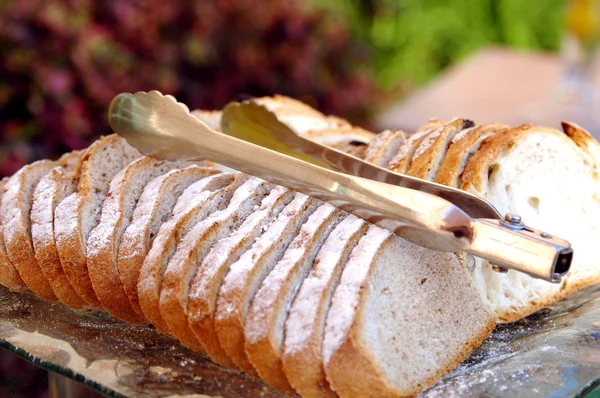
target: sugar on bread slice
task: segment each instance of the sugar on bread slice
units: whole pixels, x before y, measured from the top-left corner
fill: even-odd
[[[95,292],[103,308],[115,317],[130,323],[142,323],[145,319],[139,316],[131,307],[127,296],[123,288],[117,267],[117,257],[122,234],[131,221],[136,204],[146,185],[152,180],[174,169],[189,166],[189,162],[182,161],[178,162],[159,160],[149,156],[144,156],[132,162],[115,175],[111,181],[107,196],[102,205],[102,210],[99,224],[90,232],[86,246],[87,266],[91,282]]]
[[[402,131],[385,130],[376,135],[368,144],[365,150],[364,159],[366,161],[382,167],[386,167],[391,159],[397,152],[400,147],[407,139],[407,134]]]
[[[458,257],[451,253],[434,252],[407,242],[376,226],[370,226],[367,232],[359,241],[345,267],[333,297],[327,318],[323,343],[323,357],[326,376],[332,389],[341,397],[383,397],[412,396],[434,383],[461,362],[488,336],[495,324],[494,316],[482,300]]]
[[[59,164],[49,160],[40,160],[23,167],[6,182],[0,210],[0,215],[2,219],[4,243],[8,257],[30,290],[42,298],[53,301],[58,300],[49,282],[42,271],[36,259],[31,236],[31,225],[30,216],[33,199],[34,190],[41,178]]]
[[[597,265],[597,243],[600,238],[600,204],[598,166],[593,158],[584,148],[597,148],[598,144],[590,135],[570,136],[550,128],[525,125],[498,133],[484,142],[480,149],[470,159],[463,174],[461,188],[481,196],[495,205],[502,214],[509,212],[519,214],[525,223],[568,240],[573,245],[574,257],[570,272],[561,284],[553,284],[512,270],[505,274],[494,272],[486,261],[477,259],[473,275],[474,282],[502,322],[509,322],[522,318],[576,290],[599,281],[600,275]]]
[[[452,139],[462,130],[474,126],[472,121],[460,118],[455,118],[423,139],[415,151],[409,168],[406,173],[411,176],[427,180],[435,180],[440,165],[446,154]]]
[[[142,155],[122,138],[114,134],[102,137],[91,145],[83,154],[80,175],[77,190],[59,203],[55,210],[54,227],[55,239],[61,263],[69,281],[81,297],[90,305],[96,307],[102,307],[94,291],[88,272],[86,260],[86,245],[89,234],[100,221],[100,214],[102,206],[108,192],[110,182],[117,173],[130,163]]]
[[[300,286],[310,271],[315,257],[328,235],[347,213],[343,212],[330,204],[322,204],[308,219],[281,258],[263,281],[253,299],[247,315],[244,329],[246,354],[262,379],[270,386],[280,391],[293,394],[294,390],[290,385],[283,371],[281,359],[285,329],[285,323],[290,306]]]
[[[124,231],[118,248],[117,265],[120,278],[124,291],[128,298],[132,309],[141,317],[145,317],[140,307],[139,303],[137,286],[142,265],[155,237],[158,233],[160,226],[167,221],[172,212],[178,198],[190,185],[204,178],[220,173],[218,169],[192,165],[181,169],[176,169],[154,179],[147,184],[138,200],[130,223]]]
[[[61,265],[54,236],[54,214],[56,206],[67,196],[75,191],[79,177],[80,165],[83,151],[75,151],[66,154],[58,160],[59,165],[48,172],[45,176],[41,178],[34,190],[30,219],[31,223],[31,237],[36,260],[58,299],[69,307],[80,309],[87,305],[71,285]]]
[[[232,369],[238,368],[225,352],[220,345],[214,327],[213,318],[216,306],[217,295],[231,264],[239,259],[242,254],[250,248],[257,238],[263,234],[277,217],[283,209],[294,197],[294,192],[278,185],[263,200],[259,208],[247,218],[241,226],[229,236],[218,241],[210,250],[202,260],[192,280],[188,300],[188,319],[190,327],[210,357],[215,362]]]
[[[242,224],[245,219],[257,209],[263,199],[274,186],[261,179],[250,177],[235,192],[226,208],[214,213],[191,228],[182,238],[169,262],[162,279],[160,297],[160,310],[163,319],[177,339],[185,345],[193,349],[204,351],[202,344],[198,340],[189,326],[187,318],[187,308],[190,285],[199,263],[217,241],[229,235]]]
[[[484,125],[465,129],[458,133],[452,140],[446,154],[441,163],[435,178],[435,182],[445,185],[458,188],[462,182],[461,178],[467,163],[470,159],[479,149],[484,141],[498,132],[507,128],[507,126],[500,124],[492,124],[490,125]]]
[[[291,242],[296,236],[302,225],[322,202],[313,199],[297,192],[294,199],[280,214],[275,222],[269,226],[267,230],[230,268],[218,293],[216,311],[214,317],[214,324],[218,339],[223,349],[240,370],[251,376],[258,377],[257,372],[249,361],[245,352],[244,326],[247,313],[253,298],[261,283],[284,253]]]
[[[285,326],[285,337],[282,358],[283,369],[291,386],[303,397],[335,397],[338,395],[332,392],[326,379],[323,366],[322,345],[325,323],[333,294],[339,282],[339,278],[352,250],[369,225],[366,222],[350,214],[341,222],[335,228],[327,238],[319,251],[309,274],[302,284],[290,308]]]
[[[31,293],[31,291],[24,282],[19,273],[8,257],[4,241],[2,219],[0,216],[0,284],[15,292],[26,293]],[[4,187],[10,177],[4,177],[0,182],[0,203],[4,193]]]
[[[224,208],[237,188],[247,179],[246,175],[239,173],[222,173],[198,181],[188,187],[177,200],[171,216],[166,222],[162,224],[145,259],[141,269],[137,287],[140,307],[144,315],[155,327],[160,332],[167,335],[173,335],[163,319],[160,312],[160,294],[163,275],[171,258],[174,253],[181,238],[195,225],[213,213]]]
[[[406,140],[401,144],[396,153],[387,164],[387,168],[397,173],[404,174],[409,170],[414,154],[422,141],[429,135],[433,133],[445,124],[441,121],[434,119],[429,122],[420,128],[414,133],[408,136]]]

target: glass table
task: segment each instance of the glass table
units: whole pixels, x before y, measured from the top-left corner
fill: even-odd
[[[205,396],[236,397],[276,397],[281,395],[257,381],[219,367],[202,356],[187,349],[169,338],[156,333],[151,326],[133,326],[120,322],[101,312],[75,312],[57,303],[50,303],[29,295],[15,294],[0,286],[0,346],[62,377],[63,382],[71,380],[81,383],[106,396],[119,397],[201,397]],[[576,397],[589,395],[600,383],[600,285],[580,292],[566,300],[511,325],[500,325],[471,357],[436,385],[423,393],[422,397]]]

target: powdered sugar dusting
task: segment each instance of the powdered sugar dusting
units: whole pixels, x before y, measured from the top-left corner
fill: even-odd
[[[326,365],[345,339],[348,331],[353,321],[359,298],[358,294],[375,257],[381,246],[391,235],[390,231],[374,226],[370,226],[368,231],[360,240],[358,244],[354,249],[341,277],[340,283],[335,292],[327,319],[323,344],[323,360]]]

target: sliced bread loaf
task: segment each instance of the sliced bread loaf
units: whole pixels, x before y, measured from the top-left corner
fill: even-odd
[[[326,379],[323,366],[322,345],[325,323],[332,297],[344,266],[348,259],[352,250],[369,225],[364,221],[350,214],[335,227],[319,251],[309,275],[304,281],[290,309],[286,323],[284,346],[282,358],[283,368],[289,382],[296,391],[303,397],[335,397],[338,395],[332,392]]]
[[[40,180],[34,191],[32,206],[30,217],[31,223],[31,236],[36,260],[58,299],[71,308],[82,308],[87,305],[71,285],[62,267],[59,257],[54,236],[54,214],[56,206],[67,196],[75,192],[79,175],[79,168],[82,152],[76,151],[64,155],[59,161],[59,165],[53,169]]]
[[[134,160],[141,156],[139,152],[128,144],[124,139],[116,135],[110,135],[101,138],[92,144],[85,152],[82,158],[81,172],[77,190],[59,203],[55,210],[54,229],[56,243],[60,260],[69,281],[80,296],[91,306],[102,307],[93,289],[86,264],[86,243],[90,232],[100,221],[100,214],[103,202],[108,192],[110,182],[117,173]]]
[[[307,220],[282,257],[263,281],[253,299],[247,315],[244,329],[245,343],[245,350],[249,360],[258,372],[260,376],[267,384],[280,391],[293,394],[294,390],[290,385],[283,370],[281,359],[285,328],[288,311],[295,296],[302,283],[310,271],[315,257],[328,235],[333,229],[347,214],[329,204],[323,204]]]
[[[2,221],[2,217],[0,217],[0,284],[15,292],[26,293],[31,293],[31,291],[24,282],[17,270],[10,260],[7,254],[4,242],[4,237]],[[4,193],[4,188],[8,180],[7,176],[0,181],[0,203]]]
[[[456,118],[423,139],[415,151],[409,168],[407,174],[418,178],[432,181],[435,180],[440,164],[444,158],[452,139],[462,130],[473,126],[473,122],[465,119]]]
[[[189,166],[188,162],[172,162],[158,160],[148,156],[144,156],[132,162],[119,172],[111,181],[107,197],[102,206],[100,223],[90,232],[86,247],[88,272],[95,292],[103,308],[115,317],[130,323],[142,323],[145,319],[139,316],[131,307],[120,278],[117,263],[118,250],[122,234],[130,223],[137,202],[147,184],[155,178],[177,168]]]
[[[521,215],[525,223],[566,239],[573,245],[574,257],[570,272],[561,284],[553,284],[512,270],[505,274],[495,272],[487,262],[477,259],[473,276],[476,285],[501,320],[508,322],[522,318],[580,288],[600,281],[600,271],[597,265],[597,243],[600,238],[600,197],[599,193],[600,182],[595,161],[581,146],[593,147],[600,145],[590,137],[583,138],[586,142],[579,145],[562,132],[548,128],[527,125],[499,133],[485,141],[468,163],[463,174],[461,188],[482,196],[496,206],[501,213],[511,212]]]
[[[407,134],[402,131],[396,131],[386,130],[376,135],[370,142],[369,142],[365,152],[364,159],[366,161],[382,167],[386,167],[392,158],[397,152],[400,147],[407,139]]]
[[[252,300],[256,292],[264,279],[283,255],[289,245],[307,219],[322,202],[312,199],[305,195],[297,193],[294,199],[282,212],[277,219],[240,259],[231,265],[228,273],[224,280],[218,295],[214,320],[216,333],[222,348],[237,366],[246,373],[253,376],[259,376],[249,361],[245,352],[244,328],[246,316]]]
[[[405,241],[376,226],[371,226],[354,249],[343,271],[340,282],[335,291],[327,318],[323,343],[323,357],[326,376],[332,389],[341,397],[385,397],[412,396],[433,383],[463,360],[488,336],[495,324],[494,316],[483,302],[459,260],[454,254],[431,251]]]
[[[178,198],[190,185],[209,176],[220,173],[219,169],[202,167],[194,165],[181,169],[173,170],[149,182],[144,189],[136,205],[131,222],[122,235],[117,258],[117,266],[120,278],[132,309],[140,316],[145,318],[139,304],[137,285],[139,280],[140,270],[147,254],[162,223],[166,222],[171,214]]]
[[[404,174],[409,170],[414,154],[421,143],[426,137],[442,127],[444,123],[438,120],[432,120],[407,138],[400,146],[397,152],[387,164],[387,168],[397,173]]]
[[[239,259],[242,254],[249,249],[252,245],[268,228],[287,204],[294,198],[294,192],[279,185],[263,200],[258,210],[249,216],[235,232],[217,242],[202,260],[192,280],[188,301],[188,321],[193,332],[213,361],[232,369],[238,368],[221,347],[214,328],[213,318],[216,306],[217,295],[231,264]]]
[[[7,180],[5,185],[0,210],[0,215],[2,219],[4,243],[8,257],[11,262],[18,271],[21,277],[31,291],[44,299],[53,301],[57,299],[48,281],[44,275],[36,259],[31,236],[31,225],[30,216],[33,199],[34,190],[41,178],[59,164],[45,159],[25,166]]]
[[[231,234],[251,214],[256,211],[262,200],[272,188],[272,184],[260,179],[251,177],[236,190],[227,207],[221,211],[216,212],[198,223],[183,236],[164,273],[161,284],[160,301],[160,311],[163,319],[179,341],[190,348],[204,351],[203,347],[190,328],[187,318],[187,312],[190,284],[199,263],[217,241]]]
[[[178,199],[171,216],[168,221],[162,224],[140,270],[140,277],[138,283],[138,297],[140,306],[145,317],[163,334],[172,335],[160,312],[160,293],[163,275],[171,258],[174,253],[181,238],[195,225],[211,214],[224,208],[237,188],[248,178],[242,174],[236,174],[222,173],[203,179],[189,186]]]
[[[454,137],[440,166],[436,178],[436,182],[445,185],[457,188],[461,185],[462,180],[461,178],[467,163],[470,159],[479,149],[484,141],[488,138],[508,127],[500,124],[492,124],[464,129]]]

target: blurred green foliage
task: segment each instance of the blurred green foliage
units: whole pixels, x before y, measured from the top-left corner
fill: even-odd
[[[373,48],[373,64],[379,86],[386,90],[396,89],[403,86],[407,88],[426,82],[444,68],[460,60],[482,46],[493,44],[507,45],[519,49],[558,50],[564,24],[565,0],[312,0],[315,6],[331,9],[343,15],[358,36]]]

